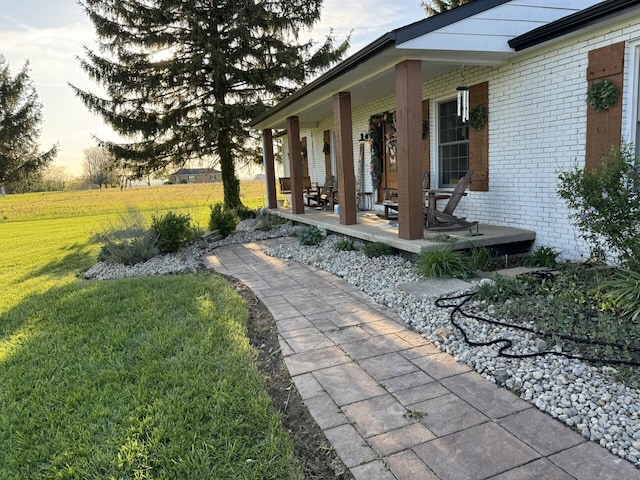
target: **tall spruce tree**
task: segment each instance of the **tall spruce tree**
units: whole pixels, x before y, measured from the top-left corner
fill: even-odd
[[[424,8],[428,16],[433,16],[440,13],[444,12],[468,3],[470,3],[474,0],[424,0],[420,2],[420,6]]]
[[[223,179],[225,206],[240,207],[239,182],[235,173],[234,159],[241,159],[251,153],[251,131],[248,123],[271,105],[293,91],[316,74],[340,59],[348,47],[348,40],[336,47],[330,35],[319,45],[312,41],[302,42],[298,36],[301,31],[309,28],[319,20],[322,1],[300,0],[264,1],[266,0],[83,0],[81,4],[93,23],[99,40],[99,54],[85,48],[86,57],[80,64],[91,78],[106,88],[106,98],[71,86],[90,109],[102,116],[127,142],[99,141],[138,176],[170,166],[180,166],[193,159],[215,159],[219,161]]]
[[[38,141],[42,119],[41,112],[42,108],[38,100],[37,94],[29,74],[29,65],[26,61],[23,67],[13,78],[4,56],[0,55],[0,195],[4,195],[5,185],[13,183],[25,184],[29,178],[42,172],[53,159],[57,152],[57,145],[43,153],[39,151]]]

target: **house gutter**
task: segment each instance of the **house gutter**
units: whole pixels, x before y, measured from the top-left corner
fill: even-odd
[[[563,18],[544,26],[535,29],[508,41],[509,46],[516,51],[520,51],[557,38],[603,21],[608,18],[625,14],[634,7],[640,5],[640,0],[608,0]]]

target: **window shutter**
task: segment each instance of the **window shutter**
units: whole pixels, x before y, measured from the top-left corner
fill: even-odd
[[[623,72],[624,66],[624,41],[615,44],[593,50],[588,53],[588,64],[587,73],[588,89],[594,83],[607,78],[618,88],[619,94],[617,104],[603,112],[597,112],[587,104],[586,154],[585,161],[585,168],[592,168],[600,164],[602,158],[608,154],[612,146],[619,148],[621,144]]]
[[[323,130],[323,148],[325,164],[325,173],[326,171],[325,179],[332,175],[331,156],[330,148],[331,143],[331,139],[330,130]],[[329,144],[329,151],[324,147]]]
[[[484,82],[479,84],[471,86],[469,94],[469,103],[471,108],[478,105],[483,105],[487,114],[487,120],[482,128],[478,130],[469,125],[469,169],[473,171],[472,181],[469,187],[470,191],[489,191],[488,179],[489,175],[489,143],[488,130],[489,114],[488,107],[489,103],[488,94],[488,82]]]

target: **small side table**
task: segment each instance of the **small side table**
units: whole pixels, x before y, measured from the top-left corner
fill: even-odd
[[[357,192],[356,195],[356,199],[357,209],[360,211],[367,211],[373,209],[373,192]]]

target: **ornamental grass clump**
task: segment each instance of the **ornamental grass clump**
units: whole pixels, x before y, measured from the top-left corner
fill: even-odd
[[[98,261],[128,265],[134,265],[148,260],[158,254],[158,234],[147,228],[145,219],[139,210],[132,208],[119,216],[117,220],[108,222],[102,233],[94,235],[94,241],[103,245],[98,255]]]
[[[460,252],[454,251],[450,248],[445,248],[421,253],[419,258],[417,267],[419,272],[428,277],[445,278],[469,278],[475,276],[475,269],[473,263],[472,257],[464,254]]]

